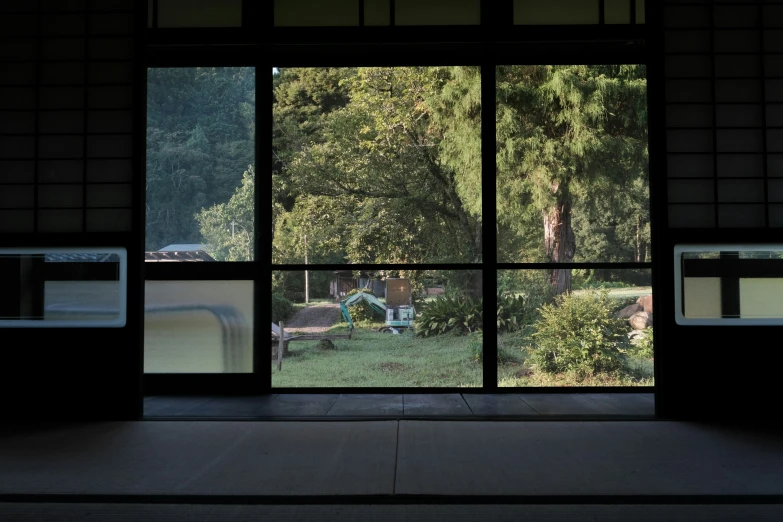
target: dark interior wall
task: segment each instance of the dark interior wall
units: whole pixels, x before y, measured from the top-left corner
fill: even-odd
[[[137,69],[139,23],[144,24],[143,12],[146,3],[129,0],[11,0],[0,3],[0,192],[0,247],[125,247],[132,265],[144,258],[137,231],[139,191],[132,186],[138,174],[135,151],[140,141],[134,134],[141,120],[133,84]],[[124,328],[0,329],[1,366],[0,394],[4,399],[4,419],[135,419],[140,417],[141,321],[139,269],[128,270],[128,322]]]
[[[657,209],[655,218],[657,403],[661,415],[681,418],[742,416],[767,418],[776,415],[774,401],[778,370],[773,361],[777,338],[783,329],[775,327],[685,327],[674,324],[672,251],[676,243],[779,241],[783,212],[768,184],[783,150],[777,117],[783,76],[783,29],[783,8],[746,1],[742,6],[721,3],[649,2],[647,22],[654,34],[650,73],[651,95],[666,111],[651,111],[651,149],[666,152],[651,158]],[[133,90],[139,44],[136,17],[145,2],[129,0],[18,0],[1,3],[0,23],[0,190],[18,195],[0,199],[0,246],[124,246],[134,267],[143,256],[138,229],[143,203],[133,185],[142,175],[134,154],[143,102]],[[122,329],[1,329],[2,375],[0,386],[6,419],[132,419],[140,417],[141,331],[140,273],[129,270],[129,323]],[[90,188],[111,186],[115,198],[96,201]]]
[[[651,95],[665,104],[665,111],[651,114],[651,143],[657,143],[667,154],[651,157],[651,171],[658,174],[655,185],[659,199],[654,224],[657,242],[656,259],[656,352],[659,415],[681,418],[780,418],[779,408],[774,405],[779,371],[771,362],[782,327],[753,327],[678,326],[674,322],[673,249],[677,243],[767,243],[780,242],[783,210],[773,189],[783,146],[780,133],[780,83],[783,76],[783,30],[783,6],[768,2],[668,2],[649,4],[648,25],[657,26],[653,54],[657,72],[650,80]]]

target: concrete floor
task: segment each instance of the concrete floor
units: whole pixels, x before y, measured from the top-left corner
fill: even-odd
[[[424,418],[442,419],[446,418],[471,419],[494,417],[511,418],[587,417],[592,418],[617,417],[649,418],[654,416],[654,396],[650,393],[580,393],[576,394],[277,394],[262,396],[237,396],[229,397],[201,396],[160,396],[146,397],[144,401],[144,416],[148,419],[234,418],[273,419],[303,418],[314,419],[375,418],[399,419]]]

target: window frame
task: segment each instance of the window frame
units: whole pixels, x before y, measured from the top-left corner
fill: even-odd
[[[293,393],[298,394],[343,393],[558,393],[652,392],[655,387],[556,387],[500,388],[497,384],[497,343],[484,345],[483,386],[475,388],[431,387],[412,388],[384,387],[273,388],[268,346],[260,326],[271,313],[271,275],[273,271],[329,270],[349,268],[353,270],[414,268],[425,269],[482,270],[484,281],[484,304],[495,302],[497,269],[553,269],[557,263],[497,263],[494,169],[495,165],[495,67],[523,62],[546,64],[588,64],[639,63],[651,68],[648,25],[542,26],[514,26],[508,14],[511,1],[481,0],[482,23],[477,26],[436,26],[311,28],[275,27],[271,16],[265,28],[251,22],[238,29],[151,29],[147,31],[142,88],[146,108],[146,69],[154,67],[243,66],[256,67],[256,100],[266,98],[268,85],[259,81],[258,70],[274,67],[407,66],[441,66],[460,65],[481,67],[482,107],[493,108],[482,120],[483,234],[481,263],[377,265],[372,264],[276,265],[271,262],[271,237],[267,226],[273,211],[262,212],[267,191],[257,189],[255,195],[255,260],[251,262],[199,263],[178,263],[143,263],[142,286],[146,280],[245,279],[254,280],[254,307],[253,372],[245,374],[143,374],[144,395],[159,394]],[[649,263],[568,263],[569,268],[624,268],[651,269],[656,288],[655,268]],[[256,125],[256,165],[272,139],[272,125]],[[651,175],[650,202],[651,224],[659,213]],[[492,339],[497,331],[495,321],[485,322],[485,337]],[[266,113],[256,108],[256,121],[272,116],[272,104]],[[258,13],[252,1],[245,0],[243,11]],[[145,176],[139,176],[140,189],[143,208]],[[652,114],[657,99],[648,95],[648,108]],[[656,227],[651,225],[651,244],[657,244]],[[140,138],[146,142],[146,110]],[[656,155],[650,126],[650,158]],[[146,165],[146,146],[139,165]],[[145,228],[140,229],[142,245]],[[373,56],[366,50],[371,43]]]

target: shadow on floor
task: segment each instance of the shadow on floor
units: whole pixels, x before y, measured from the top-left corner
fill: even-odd
[[[490,417],[530,418],[555,417],[579,417],[592,418],[612,416],[648,418],[654,417],[654,395],[650,393],[579,393],[575,394],[274,394],[259,396],[152,396],[144,398],[144,417],[148,419],[163,418],[252,418],[263,419],[288,418],[399,418],[443,418],[472,419]]]

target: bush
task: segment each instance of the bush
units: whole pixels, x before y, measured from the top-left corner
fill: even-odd
[[[291,301],[280,294],[276,293],[272,293],[272,322],[279,324],[278,322],[287,320],[294,312],[294,306]]]
[[[654,359],[654,348],[653,329],[649,328],[644,330],[644,334],[632,342],[632,346],[629,350],[629,355],[645,359]]]
[[[447,296],[437,298],[429,303],[420,316],[416,318],[416,335],[420,337],[427,337],[452,332],[459,334],[463,334],[483,330],[483,308],[481,299],[475,300],[469,297],[451,297]]]
[[[598,373],[606,373],[618,371],[622,366],[622,353],[630,345],[626,333],[627,328],[624,320],[615,318],[613,314],[613,304],[606,292],[599,293],[592,292],[582,295],[566,294],[557,297],[554,304],[544,305],[541,309],[541,317],[534,325],[536,331],[532,335],[534,342],[530,349],[532,362],[541,370],[551,374],[570,372],[574,372],[580,380]]]
[[[361,301],[349,307],[349,312],[354,323],[356,322],[369,321],[382,321],[386,318],[380,313],[375,310],[366,301]],[[348,292],[344,299],[361,292],[375,296],[373,292],[368,289],[357,289],[355,288]]]

